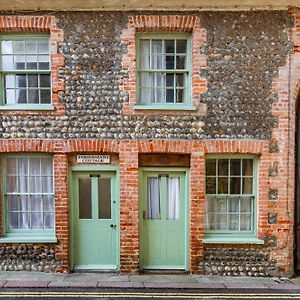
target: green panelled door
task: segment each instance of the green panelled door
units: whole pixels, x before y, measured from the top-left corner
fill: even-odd
[[[185,247],[186,243],[185,224],[186,220],[185,195],[186,191],[185,180],[185,172],[143,172],[140,206],[141,249],[141,269],[186,269],[186,264]]]
[[[73,208],[74,230],[73,234],[74,240],[74,269],[117,269],[117,209],[115,181],[115,173],[111,172],[75,172],[73,178],[74,193],[73,202]]]

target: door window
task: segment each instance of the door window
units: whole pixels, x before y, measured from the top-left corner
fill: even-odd
[[[98,218],[101,219],[111,219],[111,179],[109,178],[98,178]]]
[[[148,197],[148,211],[147,218],[150,219],[161,219],[161,207],[160,200],[161,202],[160,195],[160,184],[161,178],[159,177],[149,177],[147,181]]]
[[[180,215],[180,179],[179,177],[169,178],[168,176],[167,181],[167,219],[172,220],[178,220]]]
[[[79,218],[82,219],[92,219],[92,208],[91,189],[91,178],[79,178]]]

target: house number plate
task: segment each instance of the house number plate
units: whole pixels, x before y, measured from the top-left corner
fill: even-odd
[[[101,164],[106,164],[110,163],[110,156],[108,155],[77,155],[77,163],[84,163]]]

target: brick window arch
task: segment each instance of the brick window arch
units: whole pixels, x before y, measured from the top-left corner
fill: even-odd
[[[128,73],[128,79],[123,82],[123,90],[128,93],[129,101],[123,104],[123,110],[125,115],[131,115],[140,114],[141,112],[135,111],[134,107],[137,101],[136,54],[136,33],[141,32],[179,33],[190,33],[192,37],[192,47],[191,51],[192,58],[191,81],[191,103],[196,110],[193,112],[187,112],[189,113],[204,114],[206,109],[205,105],[201,101],[201,94],[205,93],[207,89],[207,84],[206,79],[201,77],[200,70],[206,68],[206,55],[200,53],[200,46],[206,41],[206,30],[200,27],[200,19],[195,16],[163,15],[164,16],[150,15],[138,15],[136,16],[129,16],[128,21],[127,28],[123,30],[121,38],[123,43],[127,45],[127,53],[123,55],[122,63],[124,68]],[[182,111],[164,111],[164,114],[169,113],[177,113],[182,114]],[[149,113],[162,113],[157,111],[146,112]]]
[[[49,34],[50,45],[51,73],[51,77],[52,103],[54,110],[52,111],[47,111],[47,114],[61,115],[64,114],[64,105],[59,100],[59,93],[64,90],[64,80],[59,77],[59,68],[64,67],[64,59],[63,54],[57,52],[58,43],[63,42],[63,30],[58,28],[57,27],[57,18],[53,16],[0,16],[0,35],[11,34],[27,34],[42,33]],[[41,110],[15,110],[11,111],[7,110],[1,110],[0,106],[0,114],[40,114],[44,114],[45,112]]]

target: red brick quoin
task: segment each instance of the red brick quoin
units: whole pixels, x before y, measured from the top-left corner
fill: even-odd
[[[207,64],[206,59],[206,55],[200,54],[200,47],[206,40],[206,30],[200,27],[200,18],[193,16],[165,15],[161,16],[155,15],[139,15],[137,16],[129,16],[128,21],[127,28],[123,30],[121,38],[122,42],[127,45],[127,53],[123,55],[122,62],[124,69],[128,71],[128,79],[125,80],[121,88],[128,93],[129,98],[129,102],[123,104],[123,112],[125,115],[148,114],[160,114],[160,110],[148,111],[135,111],[134,106],[138,100],[136,97],[137,93],[136,62],[136,32],[168,32],[170,33],[183,32],[191,33],[192,39],[192,60],[191,101],[197,112],[184,112],[186,114],[205,114],[206,110],[205,104],[201,103],[201,94],[205,93],[207,89],[207,83],[206,79],[201,77],[200,70],[206,68]],[[164,111],[164,114],[182,114],[183,112]]]
[[[64,115],[64,105],[59,100],[59,92],[64,91],[64,80],[59,78],[59,68],[64,67],[64,59],[63,54],[57,53],[57,44],[63,41],[63,30],[58,28],[57,27],[57,19],[53,16],[0,16],[0,34],[11,33],[19,34],[34,33],[44,33],[49,34],[50,41],[51,71],[52,97],[52,103],[54,107],[54,111],[47,111],[46,114],[60,115]],[[21,115],[25,114],[36,115],[41,115],[46,113],[43,111],[28,111],[24,110],[20,111],[2,111],[0,106],[0,115],[3,114]]]
[[[269,153],[269,141],[251,140],[220,140],[188,141],[178,140],[174,141],[164,140],[145,141],[131,140],[118,141],[112,140],[71,140],[67,141],[59,140],[0,140],[0,153],[19,153],[50,153],[54,154],[55,175],[56,234],[58,241],[56,248],[56,257],[63,260],[63,271],[69,271],[69,244],[71,237],[69,232],[68,219],[69,205],[71,200],[68,191],[68,155],[75,153],[119,153],[120,182],[120,251],[121,273],[137,273],[139,269],[139,240],[138,207],[138,188],[139,184],[138,171],[138,153],[162,153],[191,154],[190,171],[190,227],[189,231],[190,243],[190,249],[189,256],[191,273],[199,273],[198,263],[204,258],[204,247],[202,243],[204,236],[204,171],[205,155],[210,153],[231,154],[229,153],[254,154],[259,157],[259,171],[258,178],[259,182],[258,199],[258,238],[264,238],[276,234],[278,245],[282,247],[280,255],[277,248],[271,250],[272,257],[279,262],[280,267],[283,272],[290,270],[290,262],[281,260],[281,256],[290,251],[289,244],[285,246],[286,236],[280,231],[290,227],[289,222],[283,218],[286,211],[279,215],[279,223],[273,231],[273,225],[268,224],[268,214],[274,205],[270,207],[268,191],[272,185],[269,174],[269,168],[273,160],[273,153]],[[287,180],[284,173],[281,180]],[[292,213],[292,205],[288,213]]]

